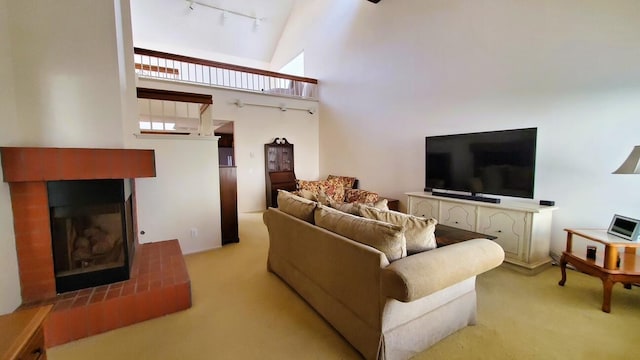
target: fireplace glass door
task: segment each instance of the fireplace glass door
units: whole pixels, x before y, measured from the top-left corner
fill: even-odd
[[[98,189],[97,185],[113,185],[110,180],[101,180],[108,183],[98,184],[92,180],[92,184],[80,183],[79,188],[70,187],[67,180],[61,188],[49,187],[52,243],[57,292],[63,292],[125,280],[129,279],[129,254],[128,237],[132,231],[129,229],[131,222],[126,219],[132,213],[126,209],[131,206],[130,195],[128,201],[124,201],[121,182],[115,184],[117,189]]]
[[[61,277],[85,272],[124,266],[125,255],[123,242],[122,214],[119,204],[79,207],[59,207],[54,209],[52,230],[56,243],[55,264],[56,274]]]

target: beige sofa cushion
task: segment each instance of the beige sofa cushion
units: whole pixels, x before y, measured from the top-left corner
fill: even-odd
[[[404,228],[404,233],[406,240],[407,251],[409,255],[433,249],[437,247],[436,239],[434,234],[437,220],[432,218],[426,218],[418,217],[394,211],[383,211],[372,207],[360,206],[360,215],[366,218],[382,221],[401,226]]]
[[[360,208],[364,206],[370,206],[382,210],[389,210],[388,205],[388,199],[381,199],[374,203],[366,203],[366,204],[354,202],[337,202],[333,200],[329,199],[328,203],[323,202],[319,201],[322,205],[327,205],[332,208],[337,210],[358,216],[361,216]]]
[[[278,196],[277,198],[278,208],[283,212],[303,220],[312,224],[314,223],[314,211],[318,203],[293,194],[284,190],[278,190]]]
[[[350,239],[375,248],[384,253],[390,262],[406,256],[406,241],[404,240],[403,227],[371,219],[362,218],[324,206],[320,205],[315,210],[314,220],[316,225]]]

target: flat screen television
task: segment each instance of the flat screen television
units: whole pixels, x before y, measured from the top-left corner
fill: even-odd
[[[486,194],[527,198],[533,198],[534,192],[537,128],[518,129],[426,137],[425,191],[433,191],[435,195],[438,190],[449,190],[470,193],[472,197]]]

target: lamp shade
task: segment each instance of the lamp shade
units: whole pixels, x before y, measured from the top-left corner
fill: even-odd
[[[630,154],[620,167],[615,171],[614,170],[613,174],[640,174],[640,146],[635,146]]]

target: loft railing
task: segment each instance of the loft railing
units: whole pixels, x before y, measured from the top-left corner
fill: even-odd
[[[316,79],[296,76],[207,60],[157,51],[144,49],[135,47],[134,51],[135,71],[139,76],[201,84],[211,86],[222,87],[268,94],[305,98],[317,99],[318,89],[318,83]]]

